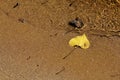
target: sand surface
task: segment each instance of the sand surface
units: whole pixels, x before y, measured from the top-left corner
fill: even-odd
[[[120,80],[120,0],[0,0],[0,80]],[[70,39],[76,36],[83,34],[84,33],[86,34],[91,44],[89,48],[85,50],[80,48],[75,49],[70,56],[65,59],[62,58],[65,56],[75,48],[70,47],[68,43]],[[64,34],[73,28],[67,23],[71,20],[74,20],[77,16],[84,22],[84,27],[80,31],[76,30],[70,32],[66,34]]]

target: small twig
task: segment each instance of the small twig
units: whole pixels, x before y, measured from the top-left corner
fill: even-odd
[[[20,5],[17,3],[12,7],[15,8]]]
[[[71,54],[76,48],[76,47],[71,51],[70,51],[67,55],[62,58],[62,59],[66,59],[70,54],[71,56]]]
[[[67,34],[70,32],[71,32],[75,30],[73,27],[73,29],[66,32],[64,33]]]
[[[120,74],[114,74],[109,76],[113,77],[117,77],[120,76]]]
[[[61,70],[55,73],[57,75],[64,71],[65,69],[65,68],[64,66]]]

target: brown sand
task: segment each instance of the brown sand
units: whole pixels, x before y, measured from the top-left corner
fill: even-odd
[[[0,80],[120,80],[120,0],[0,0]],[[65,59],[61,59],[74,49],[68,45],[68,41],[73,37],[82,33],[86,33],[91,44],[90,48],[85,50],[78,48],[69,56]],[[85,25],[82,31],[79,32],[73,31],[67,34],[64,34],[68,31],[72,29],[68,24],[69,21],[74,19],[78,17],[82,19]]]

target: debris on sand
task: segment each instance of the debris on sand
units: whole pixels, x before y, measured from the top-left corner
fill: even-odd
[[[82,27],[83,29],[84,24],[82,20],[79,18],[77,17],[73,20],[69,21],[69,24],[72,28],[73,26],[73,29],[66,32],[65,34],[66,34],[72,31],[81,29]]]
[[[64,66],[61,70],[55,73],[57,75],[64,71],[65,69],[65,68]]]
[[[73,53],[73,50],[74,52],[77,47],[76,47],[71,51],[67,54],[67,55],[62,58],[62,59],[66,59],[67,57]]]
[[[19,3],[17,3],[12,7],[15,8],[20,5],[19,4]]]
[[[81,19],[77,17],[76,18],[76,19],[69,22],[69,26],[70,25],[75,28],[82,28],[84,25],[83,21]]]
[[[77,36],[73,38],[69,41],[69,45],[74,47],[74,49],[67,54],[67,55],[62,58],[65,59],[70,55],[72,54],[75,49],[77,49],[77,47],[79,47],[83,49],[85,49],[89,48],[90,44],[90,43],[85,34],[84,34],[80,36]]]
[[[25,20],[23,18],[19,18],[18,20],[19,22],[24,23]]]
[[[85,49],[89,48],[90,44],[90,43],[85,34],[81,35],[83,36],[77,36],[74,38],[73,38],[69,41],[69,45],[72,46],[77,46],[83,48],[81,49]]]

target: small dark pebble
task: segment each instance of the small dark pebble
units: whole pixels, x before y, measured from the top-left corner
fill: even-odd
[[[36,66],[39,67],[38,63]]]
[[[75,1],[74,1],[70,3],[69,6],[72,6]]]
[[[20,3],[16,3],[13,7],[14,8],[16,8],[19,4]]]
[[[49,36],[51,37],[59,35],[57,34],[59,33],[55,33],[55,34]]]
[[[72,6],[73,3],[70,3],[69,6]]]
[[[84,25],[83,21],[77,17],[76,19],[75,17],[75,20],[70,21],[69,24],[70,25],[75,28],[82,28]]]
[[[53,34],[56,36],[59,34],[57,33]]]
[[[28,56],[26,60],[29,60],[31,57],[32,56]]]
[[[19,18],[18,21],[21,21],[19,22],[24,23],[24,19],[23,18]]]

